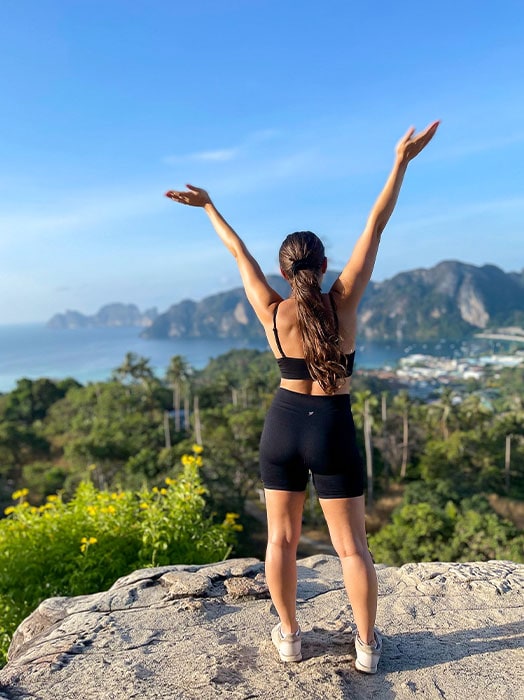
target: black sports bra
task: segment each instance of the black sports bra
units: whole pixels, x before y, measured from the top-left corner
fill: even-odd
[[[276,324],[277,313],[279,304],[276,304],[273,314],[273,331],[276,344],[281,355],[277,360],[280,370],[282,379],[312,379],[308,366],[304,358],[289,357],[285,355],[281,345]],[[355,350],[350,353],[345,355],[346,365],[346,376],[350,377],[353,371],[355,356]],[[338,320],[335,303],[330,293],[329,298],[331,303],[335,322],[335,329],[338,333]]]

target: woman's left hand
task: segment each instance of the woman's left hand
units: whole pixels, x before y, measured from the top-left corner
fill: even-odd
[[[171,190],[166,192],[165,196],[177,202],[191,206],[203,207],[207,204],[211,203],[211,199],[208,193],[204,189],[187,184],[187,191],[177,191]]]
[[[430,141],[433,137],[440,123],[439,121],[435,121],[420,133],[415,134],[415,127],[410,128],[398,143],[396,147],[397,158],[401,162],[406,164],[420,153]]]

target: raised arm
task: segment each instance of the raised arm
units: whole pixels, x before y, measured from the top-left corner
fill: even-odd
[[[258,263],[248,250],[243,241],[217,210],[206,190],[187,184],[187,191],[167,191],[166,196],[174,201],[188,205],[203,208],[207,214],[217,234],[227,248],[235,258],[237,262],[246,294],[259,320],[265,325],[271,318],[271,308],[273,304],[281,300],[281,296],[269,285]]]
[[[360,300],[371,277],[377,254],[382,233],[394,210],[409,162],[418,155],[433,137],[439,125],[437,121],[430,125],[423,131],[416,135],[414,127],[409,129],[396,146],[394,163],[383,189],[374,204],[368,217],[366,225],[354,248],[352,255],[338,278],[333,285],[332,290],[337,296],[337,303],[340,308],[356,309]]]

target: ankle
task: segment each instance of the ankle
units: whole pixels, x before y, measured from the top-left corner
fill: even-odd
[[[280,631],[282,635],[292,634],[296,634],[298,632],[299,628],[298,622],[295,620],[294,622],[286,625],[285,624],[281,622],[280,625]]]
[[[377,645],[375,634],[372,635],[371,640],[367,635],[364,637],[357,633],[358,635],[359,641],[363,644],[367,646],[374,647]]]

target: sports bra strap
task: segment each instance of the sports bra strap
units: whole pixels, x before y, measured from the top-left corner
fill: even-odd
[[[286,357],[281,345],[276,324],[276,320],[278,308],[280,302],[275,305],[273,316],[273,330],[276,344],[281,355],[281,357]]]

